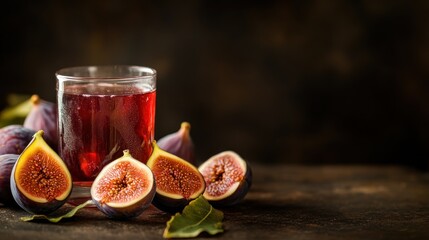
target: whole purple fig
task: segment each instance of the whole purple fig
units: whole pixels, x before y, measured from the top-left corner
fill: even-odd
[[[196,163],[195,158],[195,154],[194,145],[190,135],[190,131],[191,125],[187,122],[182,122],[180,129],[176,132],[167,135],[161,138],[157,142],[157,144],[161,149],[179,157],[195,165]]]
[[[36,131],[26,128],[21,125],[10,125],[4,127],[0,129],[0,155],[7,154],[19,154],[22,152],[32,139]]]
[[[57,152],[58,141],[57,126],[57,109],[56,104],[43,100],[37,95],[33,95],[31,98],[32,107],[23,124],[24,127],[31,129],[35,131],[44,130],[44,137],[49,145]]]
[[[10,178],[12,170],[19,156],[20,155],[14,154],[3,154],[5,155],[0,155],[0,203],[1,203],[8,206],[17,206],[17,205],[13,197],[10,186]]]

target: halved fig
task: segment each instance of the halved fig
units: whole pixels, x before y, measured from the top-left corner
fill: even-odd
[[[10,186],[10,178],[12,171],[17,159],[18,159],[19,155],[15,154],[3,154],[5,155],[0,155],[0,203],[1,203],[8,206],[18,206],[13,198]]]
[[[205,186],[205,182],[202,175],[195,166],[185,160],[163,150],[159,148],[155,141],[153,141],[153,151],[147,163],[148,167],[152,170],[157,185],[156,190],[156,194],[153,203],[159,209],[170,213],[174,213],[180,211],[192,200],[196,198],[204,192]]]
[[[70,195],[72,188],[72,179],[70,173],[65,164],[53,149],[47,144],[43,138],[43,130],[39,130],[34,136],[32,140],[18,158],[13,168],[10,181],[12,194],[14,199],[20,207],[30,213],[37,214],[46,214],[54,211],[63,205]]]
[[[140,215],[143,211],[149,207],[155,195],[156,186],[154,177],[150,169],[143,163],[135,159],[130,155],[129,150],[123,150],[123,156],[113,161],[104,167],[93,182],[91,189],[91,196],[94,202],[99,209],[110,218],[115,218],[122,219],[136,217]]]
[[[176,132],[167,135],[161,138],[157,141],[157,145],[162,149],[187,161],[192,164],[196,164],[194,145],[192,139],[190,135],[190,131],[191,125],[187,122],[182,122],[180,129]]]
[[[201,165],[200,164],[199,170],[204,177],[206,184],[206,188],[203,196],[211,203],[215,206],[230,206],[236,204],[242,200],[250,189],[252,178],[252,172],[250,167],[245,160],[244,160],[236,153],[232,151],[225,151],[211,157]]]

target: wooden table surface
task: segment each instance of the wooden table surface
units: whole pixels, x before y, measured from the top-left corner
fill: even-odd
[[[254,184],[243,202],[235,207],[222,209],[225,215],[224,224],[225,232],[213,237],[202,235],[199,239],[331,239],[429,239],[429,174],[397,166],[296,166],[280,165],[274,166],[252,165],[254,172]],[[45,222],[23,222],[18,218],[29,215],[22,210],[0,207],[0,239],[105,239],[161,239],[166,221],[170,219],[170,215],[160,212],[154,208],[150,208],[139,217],[128,221],[117,221],[108,219],[95,208],[86,208],[79,212],[71,219],[64,220],[56,224]]]

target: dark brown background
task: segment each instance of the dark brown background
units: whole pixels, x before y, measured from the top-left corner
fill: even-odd
[[[46,1],[6,1],[1,8],[1,40],[2,106],[7,93],[38,94],[48,100],[55,101],[55,71],[60,68],[78,65],[119,64],[132,64],[153,67],[158,71],[158,99],[156,122],[156,138],[177,130],[182,120],[192,123],[192,132],[200,161],[222,150],[233,149],[251,162],[272,163],[397,163],[427,169],[429,156],[429,26],[429,1],[172,1],[167,3],[142,1],[52,1]]]

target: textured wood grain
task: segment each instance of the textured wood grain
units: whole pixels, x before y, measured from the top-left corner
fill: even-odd
[[[259,166],[254,166],[254,185],[244,201],[237,206],[223,209],[225,216],[224,225],[225,233],[212,237],[203,235],[200,239],[208,238],[213,239],[429,239],[429,174],[399,167],[365,166]],[[19,217],[27,215],[23,210],[0,207],[0,239],[149,239],[162,239],[162,232],[170,215],[161,212],[153,207],[136,219],[128,221],[115,221],[107,218],[94,208],[88,208],[78,212],[74,218],[55,224],[43,222],[20,222]]]

